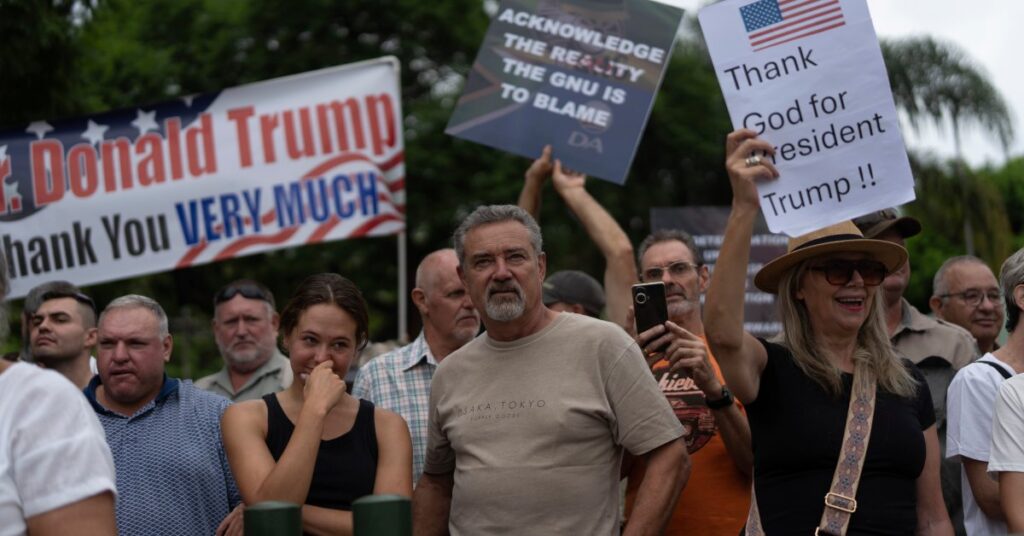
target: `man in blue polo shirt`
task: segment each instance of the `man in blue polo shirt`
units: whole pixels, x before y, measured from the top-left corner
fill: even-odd
[[[231,512],[241,501],[221,443],[220,417],[230,402],[223,397],[197,389],[191,381],[169,378],[164,370],[173,348],[166,314],[157,302],[145,296],[129,295],[113,300],[99,318],[98,376],[93,378],[85,392],[103,427],[114,459],[118,490],[116,516],[120,534],[183,535],[214,534],[220,524],[240,522],[240,511]]]

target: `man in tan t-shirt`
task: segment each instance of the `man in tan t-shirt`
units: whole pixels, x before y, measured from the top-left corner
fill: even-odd
[[[414,524],[418,535],[524,533],[619,535],[619,470],[623,450],[647,458],[647,473],[624,534],[659,534],[689,473],[689,462],[682,436],[682,428],[654,380],[637,345],[616,325],[573,313],[556,313],[543,305],[541,295],[546,265],[539,228],[529,214],[516,206],[481,206],[461,223],[453,239],[460,262],[459,272],[488,331],[446,358],[437,369],[432,383],[425,468],[414,495]]]

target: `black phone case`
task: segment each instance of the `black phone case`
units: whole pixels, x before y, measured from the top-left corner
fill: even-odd
[[[657,325],[664,324],[668,319],[664,283],[659,282],[634,285],[632,289],[637,333],[641,333]]]

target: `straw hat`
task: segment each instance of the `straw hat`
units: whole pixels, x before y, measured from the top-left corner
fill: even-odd
[[[907,251],[899,245],[885,241],[873,239],[866,239],[856,225],[848,220],[810,233],[789,239],[787,253],[764,265],[755,276],[754,283],[761,290],[773,294],[777,292],[779,281],[786,272],[804,260],[821,255],[840,252],[850,252],[865,253],[884,264],[890,273],[901,267],[908,257]]]

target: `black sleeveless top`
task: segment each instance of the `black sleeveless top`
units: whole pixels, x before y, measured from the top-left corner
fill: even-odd
[[[355,421],[350,431],[334,439],[321,441],[314,467],[310,488],[305,503],[314,506],[350,511],[352,501],[373,493],[378,456],[373,403],[359,399],[359,407]],[[269,394],[263,397],[268,409],[268,430],[265,442],[275,461],[279,460],[293,433],[294,425],[285,414],[275,394]]]

